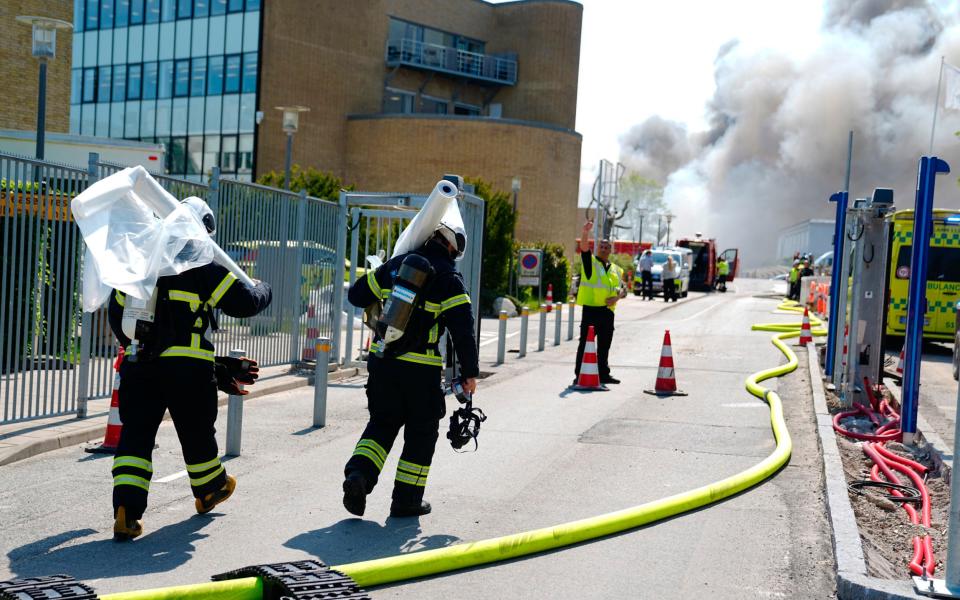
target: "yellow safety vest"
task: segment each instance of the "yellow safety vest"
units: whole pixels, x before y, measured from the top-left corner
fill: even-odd
[[[591,255],[592,265],[592,275],[588,280],[581,264],[581,278],[577,294],[577,304],[583,306],[606,306],[606,300],[610,297],[618,295],[622,273],[622,269],[615,264],[611,264],[609,271],[605,269],[600,261],[595,256]],[[615,310],[615,306],[609,309]]]
[[[729,274],[729,265],[726,261],[722,261],[717,263],[717,267],[718,275],[724,275],[724,276]]]

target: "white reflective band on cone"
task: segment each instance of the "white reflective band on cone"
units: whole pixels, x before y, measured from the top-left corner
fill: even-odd
[[[580,374],[593,375],[598,375],[598,367],[596,362],[590,362],[584,361],[581,367]]]

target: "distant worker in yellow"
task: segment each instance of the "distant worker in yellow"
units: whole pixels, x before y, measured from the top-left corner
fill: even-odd
[[[598,243],[596,255],[591,252],[589,236],[594,224],[589,219],[583,226],[579,247],[581,254],[580,282],[577,294],[577,304],[583,307],[582,312],[579,343],[576,360],[574,385],[578,379],[589,327],[593,326],[596,336],[598,370],[601,383],[616,384],[621,382],[611,375],[608,359],[614,328],[616,303],[627,295],[622,283],[623,270],[609,262],[612,244],[607,238]]]
[[[729,265],[723,256],[720,256],[717,262],[716,268],[717,272],[717,288],[719,292],[727,292],[726,283],[729,272]]]
[[[788,290],[788,298],[792,300],[799,300],[799,288],[801,268],[800,267],[800,260],[794,260],[793,264],[788,277],[789,286]]]

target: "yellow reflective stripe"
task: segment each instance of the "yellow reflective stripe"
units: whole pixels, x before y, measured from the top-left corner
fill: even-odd
[[[196,311],[200,305],[200,298],[196,293],[179,290],[168,290],[168,296],[169,300],[188,302],[190,305],[191,310]]]
[[[186,470],[190,473],[200,473],[221,464],[219,457],[218,457],[206,462],[192,465],[187,463]]]
[[[146,491],[149,491],[150,481],[144,478],[132,475],[118,475],[113,478],[114,486],[128,485],[140,488]]]
[[[358,441],[357,447],[368,447],[372,449],[382,460],[386,460],[387,456],[386,450],[378,443],[374,439],[365,438]]]
[[[463,304],[470,304],[470,297],[466,294],[459,294],[461,295],[454,296],[445,300],[441,304],[441,312],[442,312]]]
[[[375,275],[375,271],[368,271],[366,275],[368,286],[375,296],[382,298],[382,290],[377,281]]]
[[[442,357],[432,354],[424,354],[412,352],[409,352],[396,357],[390,357],[396,359],[418,364],[422,364],[430,366],[442,366]],[[373,352],[379,352],[382,347],[382,342],[376,342],[371,345],[370,350]]]
[[[426,477],[418,477],[401,471],[397,471],[395,480],[400,482],[420,487],[424,487],[426,483]]]
[[[153,472],[152,463],[142,458],[131,456],[122,456],[114,458],[113,468],[121,467],[125,466],[138,468],[148,472]]]
[[[207,303],[210,307],[215,307],[229,289],[238,278],[232,273],[227,273],[224,278],[213,291]]]
[[[365,447],[358,447],[354,449],[353,455],[358,456],[363,456],[367,458],[372,461],[378,470],[382,470],[384,462],[380,459],[372,449]]]
[[[433,303],[428,301],[424,305],[424,309],[429,312],[438,313],[442,312],[442,304]]]
[[[439,324],[435,323],[429,332],[428,339],[428,343],[432,344],[437,343],[439,335]]]
[[[190,478],[191,486],[197,487],[209,482],[225,471],[224,467],[221,465],[219,468],[210,474],[200,478]]]
[[[381,294],[380,295],[381,299],[386,300],[390,295],[393,289],[389,288],[385,288],[381,290]]]
[[[398,469],[401,469],[415,475],[421,475],[426,476],[430,470],[430,466],[419,465],[401,459],[398,463]]]
[[[161,357],[181,357],[194,358],[214,362],[214,352],[211,350],[207,350],[200,348],[194,348],[182,346],[171,346],[160,354]]]
[[[119,305],[119,306],[124,307],[125,305],[125,294],[124,294],[118,290],[115,293],[115,299]]]
[[[200,349],[200,333],[191,333],[191,348],[196,349]]]

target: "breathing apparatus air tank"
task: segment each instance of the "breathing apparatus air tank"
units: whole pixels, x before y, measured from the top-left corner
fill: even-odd
[[[386,346],[400,339],[405,333],[416,308],[421,302],[426,287],[435,272],[427,258],[417,254],[409,254],[402,262],[394,281],[392,291],[384,306],[382,316],[377,325],[378,334],[383,338],[384,343],[378,355],[382,356]]]
[[[138,358],[138,349],[141,341],[152,340],[157,298],[157,290],[155,287],[152,294],[148,300],[141,300],[128,295],[125,299],[121,322],[123,334],[131,340],[129,353],[124,359],[130,362],[136,362]]]

